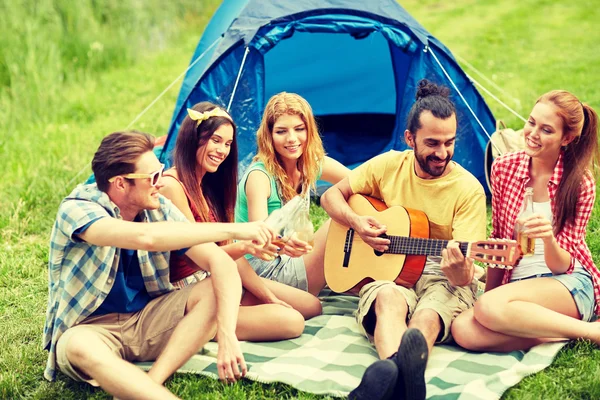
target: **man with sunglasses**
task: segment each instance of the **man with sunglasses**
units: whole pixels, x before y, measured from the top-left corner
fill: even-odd
[[[265,245],[273,238],[273,232],[262,222],[249,224],[189,223],[183,214],[159,193],[163,168],[153,152],[154,137],[137,131],[110,134],[103,140],[92,161],[96,183],[78,186],[60,205],[52,233],[49,261],[49,297],[43,345],[50,351],[44,376],[51,381],[55,378],[57,368],[73,379],[99,386],[118,398],[176,398],[161,384],[217,333],[219,344],[217,365],[220,378],[225,381],[235,381],[245,374],[247,369],[235,333],[239,302],[241,297],[241,283],[235,262],[213,242],[232,239],[252,240]],[[169,281],[169,251],[184,254],[211,273],[211,278],[176,291]],[[144,372],[129,362],[156,360],[149,372]]]

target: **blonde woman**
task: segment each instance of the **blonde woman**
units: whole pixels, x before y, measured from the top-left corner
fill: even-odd
[[[320,179],[335,184],[348,175],[349,170],[340,163],[325,155],[323,146],[312,110],[307,101],[297,94],[283,92],[273,96],[267,103],[257,135],[258,153],[238,184],[238,190],[235,214],[236,222],[264,220],[275,210],[281,208],[285,203],[298,194],[308,195],[309,190],[316,187],[316,181]],[[323,262],[325,242],[329,221],[317,231],[315,236],[314,249],[307,243],[294,238],[288,240],[273,261],[266,261],[248,255],[249,262],[259,276],[290,285],[317,295],[325,284],[323,269]]]
[[[173,202],[191,222],[205,223],[210,222],[233,222],[236,193],[237,169],[237,149],[236,126],[230,115],[218,106],[209,102],[200,102],[190,109],[179,130],[174,155],[174,167],[164,173],[159,191]],[[258,341],[284,340],[299,336],[304,328],[304,320],[321,314],[321,305],[318,299],[310,294],[279,283],[259,278],[243,256],[247,253],[265,256],[273,253],[248,241],[239,241],[235,243],[226,241],[217,243],[236,263],[245,290],[241,299],[235,334],[239,340]],[[175,287],[182,288],[204,279],[207,274],[188,257],[172,252],[170,260],[170,280]]]

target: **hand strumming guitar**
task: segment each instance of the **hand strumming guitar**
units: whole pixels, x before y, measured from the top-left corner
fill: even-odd
[[[365,243],[369,244],[373,249],[383,252],[389,249],[390,240],[379,237],[379,236],[387,232],[387,227],[384,225],[379,223],[374,217],[368,216],[360,216],[356,215],[352,220],[351,226],[359,235]]]
[[[455,286],[465,286],[471,283],[474,275],[474,268],[473,259],[464,257],[459,247],[459,243],[455,241],[449,241],[446,249],[442,250],[442,260],[440,265],[442,271],[448,279],[449,283]]]

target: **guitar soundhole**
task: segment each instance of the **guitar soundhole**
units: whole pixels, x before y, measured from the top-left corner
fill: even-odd
[[[382,252],[374,249],[374,254],[379,257],[380,256],[381,256],[386,252]],[[385,239],[388,239],[388,237],[385,233],[381,235],[378,236]]]

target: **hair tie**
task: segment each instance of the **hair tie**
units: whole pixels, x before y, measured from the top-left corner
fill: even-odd
[[[196,121],[196,128],[204,121],[210,119],[208,118],[219,116],[224,117],[233,122],[231,116],[227,112],[223,110],[219,107],[215,107],[215,108],[209,111],[203,112],[199,112],[193,109],[187,108],[188,115],[192,120]]]

